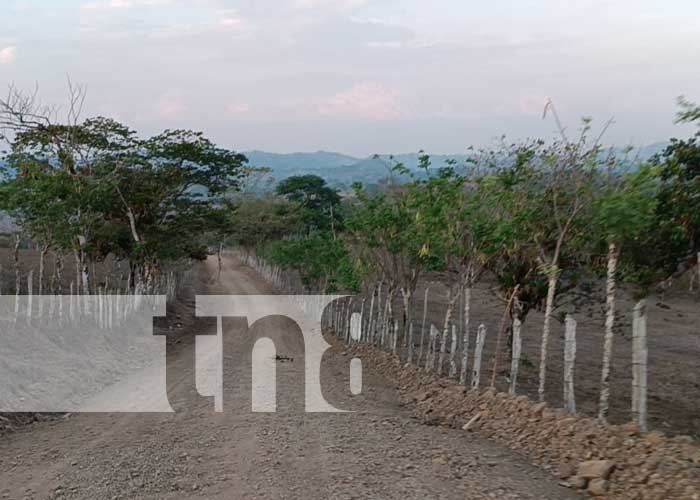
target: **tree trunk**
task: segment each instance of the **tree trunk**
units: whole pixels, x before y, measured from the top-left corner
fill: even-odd
[[[57,255],[56,268],[56,277],[57,281],[56,286],[56,293],[60,295],[62,294],[62,276],[64,265],[63,257],[63,253],[59,251]]]
[[[609,409],[610,383],[611,362],[613,347],[615,313],[616,275],[619,256],[619,249],[615,243],[609,243],[606,291],[606,316],[601,381],[601,388],[599,406],[599,419],[604,422],[607,418]]]
[[[54,295],[57,293],[58,273],[58,252],[54,251],[53,254],[53,269],[51,279],[51,291]]]
[[[361,343],[365,334],[364,329],[364,315],[366,300],[367,299],[363,297],[361,304],[359,320],[359,331],[356,340],[357,343]]]
[[[15,282],[15,294],[14,317],[13,322],[16,326],[19,314],[20,303],[21,285],[21,275],[19,267],[19,249],[21,241],[20,235],[15,235],[15,241],[13,257],[14,262]]]
[[[632,399],[632,412],[634,421],[639,427],[642,432],[646,432],[647,428],[647,360],[648,356],[647,343],[647,335],[645,305],[645,301],[641,300],[635,305],[633,323],[633,376]]]
[[[372,334],[373,338],[373,345],[376,345],[378,341],[380,341],[381,332],[380,332],[379,328],[381,328],[382,308],[382,295],[383,281],[380,281],[377,292],[377,311],[376,320],[374,320],[373,330]]]
[[[219,243],[218,247],[217,256],[218,266],[218,270],[217,281],[221,281],[220,280],[222,269],[222,251],[223,243]]]
[[[541,346],[539,374],[539,383],[538,394],[540,402],[544,402],[545,397],[546,363],[547,363],[548,345],[550,330],[550,326],[554,305],[554,301],[556,294],[556,289],[558,278],[556,272],[552,271],[548,280],[548,290],[546,302],[545,314],[542,337]]]
[[[447,347],[447,341],[455,303],[460,294],[454,292],[450,287],[448,298],[448,304],[445,316],[441,340],[440,351],[438,362],[437,372],[440,376],[443,374],[444,360]]]
[[[516,285],[509,299],[504,312],[497,336],[492,373],[491,383],[490,386],[494,389],[500,363],[502,338],[505,334],[508,327],[508,319],[511,315],[513,305],[514,301],[518,294],[521,285]]]
[[[76,295],[80,295],[80,285],[82,278],[81,279],[82,265],[82,261],[79,249],[74,248],[74,255],[76,267],[76,283],[75,281],[76,287]]]
[[[564,359],[564,402],[566,410],[570,413],[574,414],[576,410],[574,386],[574,377],[576,350],[576,329],[577,325],[575,319],[570,315],[566,315],[565,334]]]
[[[385,310],[386,316],[384,322],[384,346],[387,350],[391,348],[392,344],[392,331],[394,326],[394,322],[393,301],[395,291],[393,287],[389,289],[386,300],[386,306]]]
[[[84,294],[90,294],[90,285],[89,268],[87,264],[83,263],[81,271],[82,285]]]
[[[39,272],[38,281],[38,294],[41,295],[43,294],[44,275],[45,263],[45,258],[49,248],[48,244],[42,247],[40,254]]]
[[[463,313],[463,329],[464,327],[462,346],[462,363],[460,377],[460,382],[463,386],[467,386],[468,362],[470,331],[470,307],[472,291],[471,283],[464,287],[463,296],[464,296]]]
[[[19,252],[21,241],[20,235],[15,235],[15,241],[13,257],[15,276],[15,292],[17,296],[21,294],[21,275],[19,265]]]
[[[509,392],[512,396],[516,394],[517,381],[522,348],[521,331],[522,323],[516,316],[513,320],[512,329],[512,354]]]
[[[412,364],[413,362],[414,341],[413,337],[412,318],[411,303],[412,291],[402,288],[401,292],[402,294],[404,313],[404,334],[407,339],[408,348],[407,355],[408,357],[407,362]]]
[[[376,287],[372,293],[371,298],[367,324],[367,328],[365,336],[365,342],[371,345],[373,342],[373,337],[372,333],[374,313],[374,307],[377,291]]]

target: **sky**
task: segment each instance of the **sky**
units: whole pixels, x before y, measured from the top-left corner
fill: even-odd
[[[61,105],[67,102],[67,78],[88,86],[84,116],[110,116],[149,136],[169,127],[201,130],[220,145],[242,151],[257,149],[275,152],[330,150],[358,156],[423,150],[434,153],[460,153],[470,146],[487,146],[502,135],[515,139],[553,136],[554,121],[542,118],[544,102],[551,97],[570,134],[579,129],[581,117],[593,117],[596,130],[612,117],[616,121],[605,135],[605,143],[640,146],[690,133],[690,127],[673,124],[679,94],[700,102],[700,2],[693,0],[579,0],[569,3],[558,0],[4,0],[0,1],[0,88],[11,83],[30,90],[38,83],[43,101]]]

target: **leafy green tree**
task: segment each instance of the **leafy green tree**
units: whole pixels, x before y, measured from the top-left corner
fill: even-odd
[[[302,175],[290,177],[280,182],[276,189],[276,193],[299,205],[303,210],[308,232],[316,230],[333,232],[338,229],[342,219],[339,209],[341,198],[337,191],[327,186],[324,179],[315,175]]]
[[[227,193],[239,187],[246,161],[245,156],[216,146],[199,132],[168,130],[149,139],[140,139],[134,131],[111,119],[99,117],[80,121],[77,115],[82,91],[72,93],[70,110],[65,123],[54,123],[51,112],[39,106],[35,95],[11,90],[9,97],[0,101],[0,125],[12,132],[10,153],[7,157],[9,170],[2,185],[4,207],[21,220],[29,236],[40,241],[49,241],[62,249],[71,248],[75,254],[78,280],[85,292],[89,292],[87,261],[103,258],[110,253],[130,261],[132,269],[138,270],[140,279],[150,280],[160,261],[207,255],[205,234],[223,229],[226,212],[225,199]]]
[[[229,235],[229,240],[249,251],[262,251],[271,243],[299,235],[303,228],[303,216],[297,204],[284,198],[272,195],[259,196],[251,195],[245,195],[232,200],[228,205],[230,210],[227,223],[229,227],[227,231]]]
[[[603,420],[607,419],[609,404],[611,364],[614,334],[616,291],[620,273],[618,268],[621,252],[625,252],[628,247],[632,249],[631,256],[635,255],[634,248],[638,247],[640,239],[654,230],[657,201],[656,197],[658,184],[655,178],[655,170],[647,166],[634,173],[624,176],[608,175],[601,179],[599,196],[594,205],[589,234],[600,234],[607,249],[606,315],[599,411],[599,418]],[[622,280],[631,281],[630,276],[625,273],[629,269],[623,269]]]
[[[298,272],[306,288],[323,294],[337,292],[341,290],[356,292],[359,287],[359,281],[355,269],[355,263],[344,241],[334,237],[329,233],[315,233],[302,238],[280,241],[272,244],[264,253],[272,262],[286,269],[291,269]]]

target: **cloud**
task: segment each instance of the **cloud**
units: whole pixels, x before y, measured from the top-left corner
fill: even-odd
[[[16,46],[9,46],[4,48],[0,49],[0,64],[9,64],[15,61],[16,55]]]
[[[229,104],[225,106],[225,112],[229,115],[238,115],[247,114],[251,110],[251,106],[246,103],[238,103],[234,104]]]
[[[383,121],[400,119],[407,115],[407,110],[400,100],[398,93],[377,82],[365,81],[357,84],[348,90],[336,94],[323,102],[318,110],[321,115],[347,119],[353,119],[371,121]]]
[[[177,119],[182,117],[187,110],[187,107],[183,99],[179,94],[173,93],[167,93],[160,96],[156,103],[156,110],[158,117],[166,119]]]
[[[106,0],[108,1],[90,2],[82,5],[82,8],[88,10],[99,10],[120,9],[124,9],[144,7],[158,7],[170,5],[172,4],[172,0]]]
[[[299,9],[321,9],[339,11],[348,11],[365,6],[369,2],[366,0],[292,0],[292,7]]]
[[[224,29],[244,32],[248,32],[252,29],[247,19],[243,18],[239,13],[237,9],[229,9],[221,12],[218,22],[218,26]]]

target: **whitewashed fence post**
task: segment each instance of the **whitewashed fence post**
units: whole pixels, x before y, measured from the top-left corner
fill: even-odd
[[[418,357],[417,365],[420,365],[421,359],[423,358],[424,350],[424,344],[427,314],[428,302],[428,298],[430,287],[428,286],[425,290],[424,297],[423,316],[422,321],[420,341],[420,347]]]
[[[517,380],[522,350],[522,342],[521,333],[522,323],[517,317],[513,319],[512,330],[512,353],[510,381],[509,393],[512,395],[516,395]]]
[[[567,315],[565,322],[564,368],[564,402],[566,410],[572,414],[576,412],[574,385],[574,373],[576,353],[576,330],[577,324],[575,320],[571,315]]]
[[[478,389],[480,381],[480,375],[482,356],[486,333],[486,328],[484,324],[482,324],[478,327],[474,358],[471,385],[471,389]]]
[[[437,328],[432,324],[430,326],[430,331],[428,349],[426,354],[425,367],[425,371],[429,371],[433,370],[434,366],[434,362],[436,355],[436,351],[437,339],[439,332]]]
[[[463,297],[463,322],[462,326],[464,329],[462,343],[462,361],[460,377],[460,383],[465,386],[467,385],[468,375],[468,361],[470,337],[470,313],[471,295],[472,291],[470,286],[466,286],[464,289]]]
[[[30,270],[28,274],[27,281],[28,290],[27,315],[27,320],[30,324],[32,319],[33,295],[33,275],[34,271]]]
[[[647,429],[647,363],[648,357],[645,301],[641,300],[635,305],[633,315],[633,357],[632,412],[634,421],[644,433]]]
[[[452,336],[450,352],[449,365],[450,365],[449,372],[449,377],[454,378],[457,373],[457,369],[456,358],[458,347],[458,338],[457,329],[456,325],[452,324],[451,332]]]

